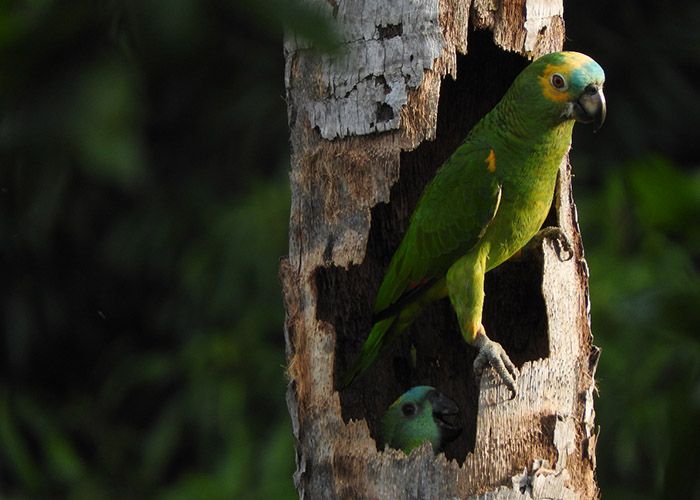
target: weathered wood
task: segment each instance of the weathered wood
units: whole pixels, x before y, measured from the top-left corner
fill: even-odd
[[[301,498],[592,498],[597,494],[594,476],[593,376],[598,353],[592,345],[587,308],[587,274],[570,187],[570,174],[566,159],[561,168],[558,193],[548,223],[559,225],[574,244],[575,257],[563,263],[547,241],[534,257],[505,264],[487,275],[484,321],[491,336],[500,341],[521,369],[518,397],[509,402],[506,388],[489,371],[478,387],[471,369],[474,353],[460,338],[450,305],[435,303],[366,375],[342,393],[335,391],[336,377],[354,359],[371,326],[371,306],[382,274],[405,229],[406,222],[425,183],[478,119],[498,101],[527,58],[561,48],[564,34],[561,1],[533,0],[492,2],[377,0],[314,3],[337,21],[344,41],[340,57],[319,55],[301,41],[288,38],[285,44],[287,94],[292,147],[290,249],[280,268],[287,314],[285,329],[290,380],[288,402],[298,454],[295,482]],[[464,412],[465,432],[438,458],[425,446],[408,457],[395,450],[378,451],[374,439],[382,411],[404,390],[418,383],[434,385],[457,402]],[[467,29],[469,24],[492,33]]]

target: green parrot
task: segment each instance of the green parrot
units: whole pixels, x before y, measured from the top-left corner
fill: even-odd
[[[463,339],[478,350],[473,369],[478,377],[488,365],[493,367],[514,395],[518,371],[500,344],[489,339],[482,323],[484,296],[484,275],[514,255],[538,233],[551,206],[558,169],[570,145],[574,122],[593,123],[597,130],[605,120],[606,106],[603,93],[604,73],[599,64],[586,55],[575,52],[557,52],[540,57],[522,71],[498,104],[474,126],[463,142],[441,167],[422,193],[402,241],[392,258],[377,295],[374,307],[374,325],[361,350],[360,356],[340,382],[344,388],[369,367],[383,349],[414,321],[426,304],[448,296],[456,313]],[[545,236],[554,235],[565,244],[565,236],[550,227]]]
[[[380,447],[387,445],[394,448],[403,450],[406,454],[426,441],[430,442],[435,453],[441,451],[444,445],[454,440],[461,432],[461,428],[448,420],[458,414],[459,410],[454,402],[440,393],[435,388],[428,386],[417,386],[408,390],[395,401],[387,410],[382,420],[380,442]]]

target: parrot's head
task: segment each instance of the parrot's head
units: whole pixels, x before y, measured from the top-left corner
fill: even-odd
[[[387,410],[382,421],[382,445],[387,444],[393,448],[400,449],[407,453],[427,441],[431,443],[433,449],[436,453],[440,451],[444,445],[455,439],[461,432],[461,427],[449,420],[456,418],[460,410],[455,403],[430,386],[417,386],[410,389],[398,398]]]
[[[604,71],[598,63],[586,55],[576,52],[555,52],[540,57],[524,70],[519,78],[522,84],[534,89],[534,93],[537,97],[534,102],[541,110],[545,111],[556,121],[576,120],[581,123],[593,123],[596,130],[603,124],[606,114],[606,105],[603,88],[605,78]]]

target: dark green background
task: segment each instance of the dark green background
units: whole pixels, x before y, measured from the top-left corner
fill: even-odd
[[[0,11],[0,498],[294,498],[292,438],[284,401],[282,308],[276,272],[287,243],[289,153],[283,80],[282,29],[286,26],[326,49],[332,45],[331,31],[311,12],[289,0],[75,0],[71,2],[5,0]],[[591,54],[607,71],[608,122],[597,135],[584,126],[574,137],[575,190],[591,277],[592,315],[596,343],[603,348],[598,377],[597,422],[601,427],[597,456],[602,498],[700,498],[700,225],[700,139],[700,93],[694,76],[700,69],[700,6],[689,0],[666,7],[654,1],[567,2],[567,47]]]

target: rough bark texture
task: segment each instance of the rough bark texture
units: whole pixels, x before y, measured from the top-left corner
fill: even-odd
[[[477,120],[497,102],[529,58],[562,48],[564,32],[562,1],[361,0],[356,2],[318,1],[317,5],[339,24],[344,41],[342,56],[320,56],[301,41],[289,37],[285,44],[287,93],[292,147],[290,253],[280,266],[287,314],[285,329],[290,380],[288,398],[297,452],[296,486],[302,498],[591,498],[597,495],[594,473],[595,440],[593,398],[597,350],[592,344],[588,315],[587,274],[570,186],[570,168],[566,159],[560,170],[559,187],[547,225],[560,225],[574,245],[575,257],[563,263],[548,242],[520,260],[506,263],[487,275],[484,323],[491,337],[501,342],[521,371],[515,400],[489,370],[478,387],[472,372],[473,350],[462,341],[448,301],[436,302],[363,377],[342,393],[336,390],[337,378],[354,359],[371,326],[372,303],[384,271],[424,185]],[[466,427],[459,439],[436,458],[427,446],[407,456],[398,451],[377,449],[374,439],[382,412],[404,389],[417,384],[433,385],[460,405]],[[413,345],[416,355],[415,367],[409,362]]]

